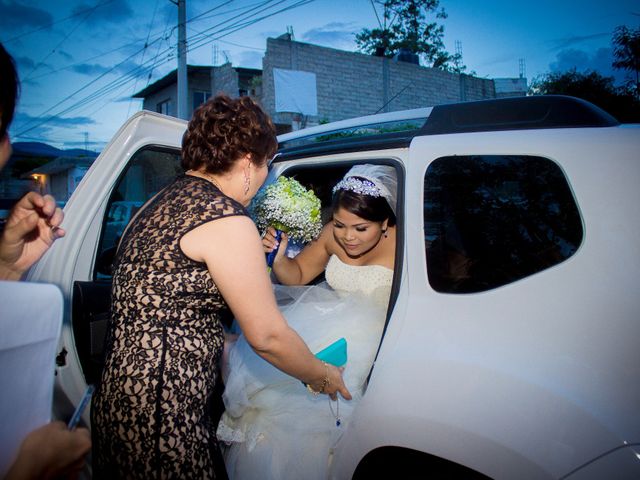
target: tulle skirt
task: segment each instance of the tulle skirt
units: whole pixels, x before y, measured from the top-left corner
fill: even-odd
[[[343,336],[347,341],[348,360],[343,374],[344,382],[354,398],[350,401],[332,402],[327,395],[314,396],[297,380],[285,374],[255,354],[241,334],[229,353],[228,370],[223,397],[226,409],[218,428],[218,436],[224,451],[225,463],[231,480],[300,478],[311,479],[326,479],[333,446],[348,426],[351,415],[361,396],[361,392],[378,348],[384,322],[385,311],[379,304],[357,295],[344,296],[323,283],[316,286],[290,287],[275,285],[275,294],[281,309],[291,327],[297,331],[313,352],[317,352]]]

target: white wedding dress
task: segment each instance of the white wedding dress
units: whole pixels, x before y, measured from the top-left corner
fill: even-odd
[[[278,285],[274,287],[280,307],[288,322],[302,337],[313,352],[317,352],[343,336],[347,341],[348,360],[343,374],[344,382],[354,398],[350,401],[331,402],[327,395],[314,396],[297,380],[283,373],[255,354],[242,335],[229,353],[228,373],[223,397],[226,409],[220,421],[217,433],[223,449],[227,471],[231,480],[267,479],[326,479],[333,446],[349,423],[351,413],[361,397],[362,388],[372,365],[382,333],[394,271],[382,266],[353,266],[345,264],[334,255],[330,259],[325,271],[326,282],[316,286],[289,287]],[[338,407],[340,422],[337,426]]]

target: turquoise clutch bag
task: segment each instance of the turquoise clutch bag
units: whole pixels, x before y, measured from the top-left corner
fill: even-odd
[[[347,342],[345,338],[341,338],[336,341],[324,349],[316,353],[315,356],[321,360],[336,366],[339,367],[345,365],[347,362]]]

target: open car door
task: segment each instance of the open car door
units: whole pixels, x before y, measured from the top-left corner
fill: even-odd
[[[133,116],[116,134],[93,164],[66,205],[63,226],[67,235],[57,242],[33,268],[26,277],[29,281],[54,283],[62,290],[64,297],[64,314],[62,330],[57,351],[56,391],[54,398],[54,417],[63,419],[71,415],[74,405],[78,403],[87,384],[97,382],[101,373],[103,342],[107,324],[111,281],[111,265],[119,239],[128,223],[142,205],[182,172],[180,165],[180,145],[186,125],[185,121],[146,111],[142,111]],[[88,423],[88,408],[83,419]]]

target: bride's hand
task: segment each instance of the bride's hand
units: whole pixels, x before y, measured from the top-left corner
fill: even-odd
[[[284,254],[286,250],[288,243],[288,238],[286,233],[282,232],[280,242],[276,241],[276,230],[272,227],[268,227],[262,239],[263,250],[266,254],[271,253],[275,248],[279,247],[274,262],[280,259]]]
[[[344,369],[343,367],[339,368],[329,364],[329,383],[325,388],[324,393],[328,394],[333,401],[337,400],[337,393],[339,393],[343,398],[347,400],[351,400],[352,396],[345,385],[343,380],[342,373]]]

